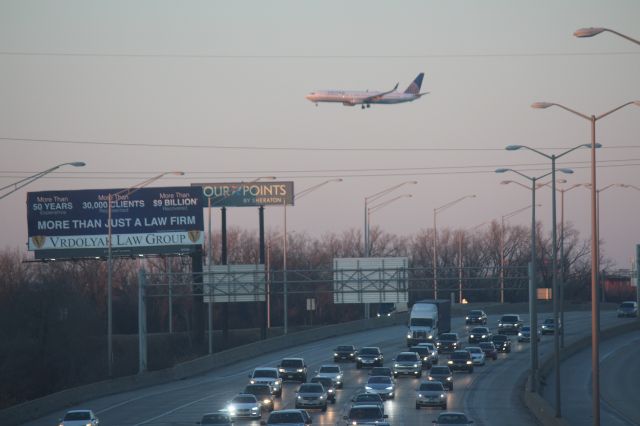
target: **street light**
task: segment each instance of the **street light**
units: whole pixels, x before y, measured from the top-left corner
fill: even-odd
[[[167,175],[176,175],[181,176],[185,173],[180,171],[176,172],[165,172],[141,182],[135,185],[115,193],[110,192],[107,196],[107,200],[108,204],[107,208],[108,212],[107,222],[108,232],[108,237],[107,241],[108,245],[107,262],[108,263],[107,289],[108,331],[107,329],[108,339],[108,356],[107,360],[108,364],[108,376],[112,378],[113,374],[112,328],[112,243],[112,200],[121,196],[129,196],[136,192],[140,189]]]
[[[82,167],[87,164],[84,162],[67,162],[55,166],[22,179],[18,181],[0,188],[0,192],[4,191],[11,187],[14,188],[4,194],[0,195],[0,200],[15,192],[19,189],[29,184],[38,179],[39,179],[65,165],[70,165],[76,167]]]
[[[500,168],[495,170],[496,173],[503,173],[511,171],[523,177],[531,182],[532,202],[531,201],[532,211],[531,236],[531,260],[529,273],[530,277],[529,284],[529,298],[530,326],[534,333],[537,329],[537,309],[536,300],[537,296],[536,257],[536,232],[535,209],[536,204],[535,193],[537,187],[536,182],[541,179],[552,174],[552,171],[537,177],[531,177],[513,169],[507,168]],[[537,372],[538,362],[537,339],[532,338],[530,347],[531,349],[531,392],[535,392],[537,387]],[[571,169],[558,169],[564,173],[572,173]]]
[[[628,40],[636,44],[640,45],[640,41],[637,40],[625,35],[613,30],[605,28],[599,27],[589,27],[587,28],[581,28],[575,31],[573,35],[579,38],[583,38],[592,37],[606,31],[606,32],[610,32]]]
[[[283,201],[283,334],[288,334],[288,305],[287,260],[287,216],[286,212],[287,210],[286,201]],[[331,179],[305,189],[301,191],[295,198],[298,199],[332,182],[342,182],[343,178],[337,178],[335,179]]]
[[[459,234],[458,243],[458,266],[459,264],[458,271],[459,269],[458,278],[459,299],[458,303],[463,304],[462,288],[463,274],[462,270],[463,266],[462,245],[464,237],[466,230],[461,230]],[[489,222],[486,221],[475,226],[468,229],[469,232],[477,229],[483,226]]]
[[[370,226],[370,214],[375,212],[396,201],[402,198],[411,198],[413,194],[402,194],[404,195],[400,195],[393,198],[372,206],[368,208],[367,213],[367,226]],[[370,231],[368,228],[367,232],[369,235]],[[370,252],[370,247],[369,250]]]
[[[364,198],[364,257],[369,257],[369,236],[368,213],[368,203],[379,199],[389,193],[402,186],[409,184],[416,184],[419,182],[414,180],[412,181],[406,181],[388,188]]]
[[[599,305],[598,291],[597,286],[599,262],[597,225],[596,190],[596,121],[597,121],[629,105],[640,106],[640,101],[630,101],[600,115],[587,115],[579,112],[560,104],[548,102],[536,102],[532,104],[532,108],[541,109],[545,109],[549,107],[556,106],[583,118],[591,123],[591,226],[592,238],[591,245],[591,264],[592,324],[592,393],[593,403],[592,414],[595,426],[600,426],[600,388],[599,365],[599,338],[600,328]]]
[[[501,261],[500,276],[500,303],[503,304],[504,302],[504,269],[505,265],[504,252],[504,236],[505,220],[514,216],[532,207],[529,205],[526,206],[501,216],[500,250]],[[500,183],[503,184],[514,183],[523,186],[519,182],[513,181],[504,181]],[[541,207],[541,204],[537,204],[536,207]]]
[[[454,205],[468,198],[474,198],[477,196],[474,194],[470,195],[467,195],[448,203],[444,205],[433,209],[433,226],[434,230],[433,247],[433,270],[434,292],[434,299],[438,299],[437,278],[437,234],[436,219],[437,213],[441,212]]]

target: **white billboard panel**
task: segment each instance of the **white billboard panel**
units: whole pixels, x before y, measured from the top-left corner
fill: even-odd
[[[385,257],[383,258],[334,258],[333,265],[333,279],[334,303],[408,303],[408,257]]]
[[[211,265],[202,269],[207,272],[203,274],[204,297],[204,303],[252,302],[261,302],[265,301],[265,269],[263,264],[252,264],[248,265]]]

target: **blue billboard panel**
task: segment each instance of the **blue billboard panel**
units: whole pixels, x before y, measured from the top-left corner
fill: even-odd
[[[203,207],[207,207],[210,201],[212,207],[247,207],[294,205],[294,186],[292,181],[281,181],[279,182],[248,182],[226,183],[195,183],[191,185],[194,187],[200,187],[200,193],[203,200]]]
[[[202,245],[204,228],[201,192],[198,188],[188,187],[161,187],[163,188],[113,189],[29,192],[27,198],[28,232],[28,249],[36,252],[36,258],[44,258],[37,253],[47,253],[46,257],[65,257],[65,253],[72,253],[71,257],[101,256],[106,254],[109,244],[108,234],[111,227],[111,243],[112,253],[123,255],[146,253],[184,252],[184,247]],[[111,221],[109,222],[109,201],[111,193]]]

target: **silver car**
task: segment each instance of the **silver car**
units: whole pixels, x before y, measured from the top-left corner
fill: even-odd
[[[420,343],[415,346],[423,346],[428,348],[431,354],[431,363],[435,365],[437,365],[439,361],[438,351],[437,350],[436,346],[432,343],[428,343],[424,342],[426,343]]]
[[[467,350],[471,355],[473,365],[478,365],[482,366],[485,365],[485,361],[486,357],[484,351],[479,347],[466,347],[465,350]]]
[[[416,377],[422,377],[422,361],[419,355],[415,352],[402,352],[394,359],[393,370],[393,374],[396,378],[400,375],[412,375]]]
[[[326,365],[322,365],[316,373],[316,377],[328,377],[332,379],[337,389],[338,388],[343,388],[343,373],[340,366],[335,364],[330,364]]]
[[[279,373],[278,368],[262,367],[253,370],[252,374],[249,375],[250,379],[250,384],[268,384],[272,389],[272,393],[279,398],[282,394],[282,380]]]
[[[59,425],[62,426],[96,426],[99,424],[99,420],[91,410],[69,410],[62,419],[59,420]]]
[[[385,376],[370,376],[365,386],[365,391],[371,393],[376,393],[384,399],[393,399],[395,396],[395,384],[392,378]]]
[[[459,412],[442,412],[433,422],[434,425],[460,426],[467,425],[474,422],[468,418],[466,414]]]
[[[261,413],[262,409],[260,403],[254,394],[238,394],[227,404],[227,412],[232,418],[243,417],[249,417],[257,419],[261,418]]]
[[[296,394],[295,404],[295,408],[320,408],[323,412],[327,410],[327,403],[328,395],[323,386],[319,383],[303,383],[299,388]]]
[[[440,407],[445,411],[447,408],[447,397],[442,382],[438,381],[428,381],[420,384],[420,385],[416,391],[416,397],[415,408],[419,410],[422,406],[431,407]]]

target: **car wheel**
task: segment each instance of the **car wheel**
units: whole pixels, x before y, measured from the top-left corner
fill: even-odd
[[[416,377],[418,378],[422,377],[422,371],[421,371],[417,373],[416,372]]]
[[[398,374],[393,374],[394,379],[395,378],[398,378]]]
[[[322,412],[326,412],[327,410],[327,406],[326,404],[321,408]]]
[[[282,396],[282,390],[280,390],[276,393],[276,397],[281,398]]]

